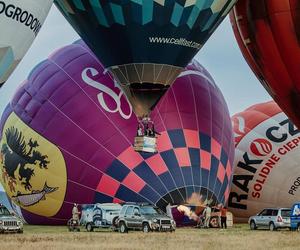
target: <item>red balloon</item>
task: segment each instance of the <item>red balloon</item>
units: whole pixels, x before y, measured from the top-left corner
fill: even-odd
[[[281,0],[239,0],[230,14],[230,17],[236,39],[245,59],[262,84],[277,103],[298,127],[300,127],[300,72],[299,68],[300,60],[300,49],[299,45],[300,39],[299,24],[300,26],[300,10],[299,5],[300,1],[296,0],[285,1]]]

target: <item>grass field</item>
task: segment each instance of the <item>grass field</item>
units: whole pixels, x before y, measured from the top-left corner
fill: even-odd
[[[145,234],[141,232],[130,232],[127,234],[121,234],[117,232],[105,231],[104,230],[90,233],[86,232],[83,228],[81,232],[68,232],[66,227],[48,226],[25,226],[23,235],[16,234],[6,235],[0,235],[0,250],[23,249],[39,250],[54,249],[83,249],[87,250],[92,249],[183,249],[181,250],[194,249],[251,249],[300,249],[300,234],[297,232],[292,232],[285,230],[272,232],[265,230],[250,231],[247,224],[240,224],[226,230],[214,229],[201,229],[185,228],[177,229],[175,233],[153,233]]]

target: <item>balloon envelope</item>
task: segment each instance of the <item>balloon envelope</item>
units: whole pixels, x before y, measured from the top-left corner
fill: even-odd
[[[300,103],[300,79],[299,68],[300,58],[299,35],[299,18],[300,11],[298,1],[264,0],[239,0],[232,11],[230,15],[235,35],[242,52],[246,60],[262,84],[280,107],[292,120],[300,128],[300,117],[299,113]]]
[[[0,87],[3,85],[26,53],[41,28],[53,2],[53,0],[45,0],[41,1],[31,0],[7,0],[3,1],[0,1],[0,28],[1,32],[0,41]]]
[[[234,165],[235,167],[231,190],[228,202],[228,206],[233,213],[237,221],[247,221],[249,217],[268,207],[291,207],[294,202],[299,201],[300,193],[298,189],[300,182],[300,177],[299,173],[300,165],[300,130],[292,123],[275,102],[271,101],[266,103],[257,104],[232,117],[236,144]]]
[[[201,0],[193,1],[171,0],[150,0],[144,1],[128,0],[116,1],[110,0],[106,1],[56,0],[56,4],[66,18],[78,33],[94,52],[99,59],[110,71],[121,86],[138,117],[142,117],[149,114],[161,97],[188,63],[204,44],[232,7],[236,0]]]
[[[4,205],[5,207],[11,211],[12,211],[12,209],[8,198],[5,192],[0,190],[0,204]]]
[[[196,62],[188,66],[178,78],[175,83],[153,112],[153,118],[156,124],[155,129],[161,134],[158,139],[158,153],[154,154],[135,152],[131,141],[136,132],[136,118],[122,91],[92,53],[82,42],[61,48],[34,68],[28,78],[17,92],[3,114],[0,127],[2,138],[0,146],[2,158],[0,179],[11,200],[21,207],[24,218],[30,223],[55,224],[64,223],[69,219],[74,202],[81,204],[110,202],[137,201],[149,202],[163,208],[170,204],[185,204],[193,194],[198,194],[198,202],[203,204],[209,202],[215,204],[226,201],[229,194],[229,184],[231,179],[234,148],[231,123],[226,103],[220,91],[207,71]]]

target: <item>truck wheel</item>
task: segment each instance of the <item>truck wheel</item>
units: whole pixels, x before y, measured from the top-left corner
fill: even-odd
[[[257,229],[256,224],[253,220],[250,222],[250,229],[252,230],[256,230]]]
[[[148,223],[144,223],[143,226],[142,231],[145,233],[149,233],[151,231],[150,227]]]
[[[91,223],[89,223],[86,225],[86,229],[88,232],[92,232],[93,231],[93,227]]]
[[[125,222],[120,222],[119,225],[119,229],[120,233],[127,233],[128,231],[127,226],[126,228]]]
[[[276,228],[273,222],[272,221],[269,225],[269,230],[271,231],[275,231],[276,229]]]

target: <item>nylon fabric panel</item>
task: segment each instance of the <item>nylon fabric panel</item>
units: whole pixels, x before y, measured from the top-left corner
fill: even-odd
[[[56,0],[55,4],[69,22],[105,66],[117,80],[131,104],[136,115],[140,118],[149,115],[164,94],[184,68],[201,48],[210,36],[225,17],[237,0],[214,0],[186,2],[179,0],[168,0],[161,2],[151,0],[145,1],[124,0],[120,1],[87,1],[79,3],[73,0]]]
[[[250,216],[259,212],[266,207],[291,207],[293,203],[299,200],[299,192],[298,187],[300,182],[299,171],[299,153],[300,131],[288,118],[282,111],[278,110],[278,105],[272,101],[270,102],[258,104],[237,115],[245,119],[245,124],[248,124],[247,131],[237,143],[235,153],[236,157],[234,163],[235,168],[233,178],[233,182],[228,203],[230,209],[237,219],[237,221],[245,222]],[[246,120],[253,116],[255,110],[255,122],[250,123]],[[274,110],[271,112],[272,105]]]
[[[300,120],[298,112],[299,106],[299,102],[300,78],[297,66],[300,60],[299,37],[299,16],[300,10],[298,1],[281,1],[277,0],[265,1],[257,1],[241,0],[236,5],[231,13],[232,19],[236,19],[233,23],[235,34],[244,57],[263,85],[273,98],[288,115],[298,127],[300,124]]]
[[[15,0],[7,0],[3,1],[0,1],[0,28],[1,32],[0,43],[0,87],[4,84],[27,52],[42,26],[52,5],[53,0],[44,0],[43,2],[39,2],[32,0],[25,0],[21,1]]]

